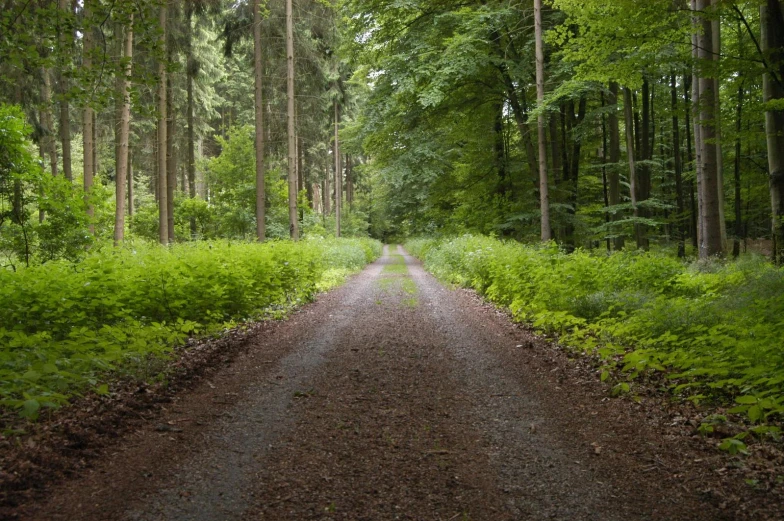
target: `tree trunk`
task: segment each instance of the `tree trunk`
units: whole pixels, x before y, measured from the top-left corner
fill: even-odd
[[[295,241],[299,240],[299,232],[297,206],[295,140],[295,83],[294,46],[293,6],[291,0],[286,0],[286,26],[287,60],[287,119],[288,141],[288,188],[290,231],[290,237]]]
[[[712,58],[715,63],[715,76],[714,81],[715,103],[715,119],[717,162],[717,176],[720,235],[722,244],[722,251],[726,253],[728,246],[727,232],[726,230],[724,180],[724,168],[722,146],[722,136],[720,90],[720,63],[721,45],[720,18],[711,21],[712,25],[713,37]],[[718,5],[718,0],[712,0],[711,3],[714,7]]]
[[[174,146],[175,136],[175,125],[176,125],[171,75],[167,75],[166,87],[167,91],[166,95],[167,101],[167,111],[166,154],[167,192],[167,219],[168,237],[169,243],[175,242],[174,217],[175,190],[177,185],[176,164],[176,159]],[[170,54],[167,61],[173,61]]]
[[[608,189],[607,166],[608,149],[607,128],[606,116],[604,110],[606,105],[604,91],[600,92],[601,106],[603,110],[601,118],[602,136],[602,179],[603,195],[605,208],[609,207],[609,194]],[[612,241],[607,237],[606,242],[607,251],[612,252]],[[605,223],[609,225],[610,219],[610,214],[605,212]]]
[[[45,154],[48,155],[52,176],[58,176],[58,161],[57,156],[56,141],[54,137],[54,129],[51,102],[51,82],[49,70],[45,68],[41,68],[43,79],[41,87],[42,89],[42,98],[41,121],[43,129],[42,148]]]
[[[673,154],[673,167],[675,175],[676,193],[676,201],[677,215],[675,219],[678,249],[677,250],[679,259],[685,257],[685,236],[683,224],[684,214],[683,186],[682,173],[682,161],[680,145],[680,133],[678,111],[678,97],[676,81],[676,77],[673,73],[670,78],[671,92],[672,126],[673,136],[672,140]]]
[[[127,184],[127,193],[128,215],[133,216],[135,212],[134,197],[134,184],[133,169],[132,152],[129,145],[128,157]]]
[[[539,176],[541,223],[541,241],[549,241],[552,237],[552,232],[550,224],[549,205],[549,193],[547,167],[547,158],[544,115],[540,113],[538,117],[537,128],[538,132]],[[542,0],[534,0],[535,28],[536,79],[537,97],[537,102],[541,106],[544,100],[544,55],[542,29]]]
[[[354,192],[353,165],[353,159],[351,155],[347,154],[346,157],[346,188],[347,202],[351,210],[353,210]]]
[[[92,220],[94,216],[94,206],[88,202],[94,179],[94,157],[93,124],[94,112],[89,98],[85,103],[82,114],[83,148],[83,184],[88,217],[90,222],[89,227],[90,234],[95,235],[94,224]],[[83,11],[84,22],[82,66],[91,82],[92,66],[93,36],[92,8],[94,0],[84,0]]]
[[[265,174],[265,141],[264,118],[263,85],[263,71],[262,36],[261,0],[253,0],[253,6],[254,26],[253,30],[254,40],[254,76],[255,148],[256,200],[256,233],[258,242],[264,242],[266,238],[266,197]]]
[[[694,168],[694,158],[692,152],[692,132],[691,113],[694,110],[691,103],[691,97],[693,78],[691,75],[684,74],[684,89],[685,119],[687,164],[689,164],[689,168]],[[690,203],[690,215],[689,222],[692,247],[696,250],[698,249],[698,209],[695,199],[694,181],[690,180],[688,184]]]
[[[765,114],[765,123],[770,181],[773,249],[772,256],[775,264],[784,264],[784,110],[768,110]],[[781,84],[784,80],[784,16],[782,3],[776,0],[767,0],[767,4],[760,7],[762,51],[769,57],[771,65],[767,67],[763,79],[763,98],[766,103],[784,98],[784,89]]]
[[[618,92],[618,84],[612,81],[609,85],[609,96],[608,103],[612,107],[608,114],[609,136],[609,157],[610,169],[608,175],[608,197],[610,206],[615,206],[621,203],[620,194],[620,175],[619,171],[620,153],[620,139],[619,122],[617,114]],[[622,250],[624,246],[624,238],[620,233],[614,240],[614,246],[616,250]],[[613,212],[610,216],[612,221],[616,221],[619,217]]]
[[[637,184],[635,162],[635,144],[633,114],[632,95],[630,89],[624,87],[624,110],[626,133],[627,152],[629,168],[629,174],[630,194],[634,218],[639,217],[639,211],[637,205]],[[643,245],[639,224],[635,222],[634,227],[637,247],[642,249]]]
[[[167,73],[165,60],[160,60],[158,67],[158,110],[157,133],[158,196],[159,216],[159,242],[164,245],[169,245],[168,225],[167,174],[166,146],[167,138]],[[161,32],[159,39],[159,45],[162,52],[165,47],[166,41],[167,5],[164,1],[159,10],[159,25]]]
[[[335,169],[335,206],[336,228],[336,237],[341,237],[341,218],[342,180],[341,161],[339,141],[339,132],[340,112],[337,100],[334,100],[334,147]]]
[[[651,113],[650,108],[651,104],[650,83],[647,77],[643,77],[643,81],[641,97],[642,111],[642,116],[640,142],[640,160],[644,162],[639,169],[637,203],[650,199],[651,173],[649,164],[644,163],[652,159],[651,134]],[[637,245],[645,250],[649,249],[649,241],[647,235],[647,226],[643,224],[639,224],[640,238],[641,244]],[[649,217],[649,213],[647,209],[643,207],[639,211],[640,217]]]
[[[119,125],[119,155],[116,176],[116,207],[114,233],[114,245],[119,246],[124,240],[126,192],[127,173],[129,154],[130,106],[130,85],[132,65],[133,41],[133,15],[131,15],[128,26],[125,31],[124,52],[125,63],[123,73],[122,91],[118,94],[122,95],[121,117]]]
[[[59,118],[59,128],[62,147],[62,157],[63,171],[64,175],[69,181],[73,182],[71,150],[71,135],[69,109],[67,77],[65,71],[69,59],[71,55],[69,41],[68,42],[70,30],[68,32],[61,22],[58,28],[58,42],[60,67],[58,73],[58,83],[59,107],[60,111]],[[62,19],[70,15],[70,8],[68,0],[58,0],[59,20],[62,21]]]
[[[701,185],[704,232],[700,245],[700,258],[723,255],[723,248],[721,233],[718,190],[719,192],[718,180],[716,136],[716,96],[714,79],[706,76],[704,69],[699,76],[699,106],[700,116],[699,120],[700,136],[702,143],[702,173]],[[713,37],[712,22],[705,18],[700,21],[702,30],[698,35],[698,63],[705,67],[712,61]],[[710,6],[712,0],[697,0],[697,9],[702,12],[706,11]]]
[[[186,46],[187,55],[186,60],[187,120],[187,170],[188,192],[190,199],[196,198],[195,144],[195,136],[194,113],[195,112],[193,87],[196,71],[196,63],[193,54],[193,31],[192,22],[193,8],[187,9]],[[196,221],[195,217],[191,217],[189,225],[191,237],[194,238],[197,232]]]
[[[741,166],[741,141],[742,119],[742,109],[744,97],[744,87],[742,83],[738,88],[736,118],[736,129],[734,171],[734,228],[733,255],[736,259],[740,253],[740,240],[743,235],[742,210],[741,185],[741,176],[740,172]],[[738,34],[743,34],[740,30]]]

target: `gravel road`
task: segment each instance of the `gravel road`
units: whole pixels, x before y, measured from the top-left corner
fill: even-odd
[[[22,509],[14,519],[174,521],[250,520],[542,520],[701,520],[734,519],[711,492],[713,467],[721,463],[668,433],[643,404],[609,398],[606,387],[546,341],[537,338],[466,291],[446,289],[402,250],[393,247],[377,262],[339,288],[281,322],[250,337],[245,351],[216,373],[165,406],[162,412],[135,432],[120,439],[77,476],[52,488],[46,500]]]

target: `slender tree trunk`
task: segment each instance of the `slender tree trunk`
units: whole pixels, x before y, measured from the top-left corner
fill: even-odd
[[[723,252],[727,252],[728,246],[725,212],[724,173],[724,167],[722,145],[721,107],[720,94],[720,84],[721,70],[720,65],[721,43],[721,26],[720,19],[718,18],[711,22],[712,26],[713,37],[712,58],[715,64],[714,90],[715,94],[715,130],[716,134],[717,168],[718,201],[720,234]],[[711,3],[714,7],[718,5],[718,0],[711,0]]]
[[[629,174],[630,194],[634,217],[639,217],[639,210],[637,206],[637,179],[635,163],[635,147],[632,94],[629,88],[624,88],[624,108],[626,135],[627,152],[629,168]],[[643,245],[639,224],[635,222],[634,227],[637,247],[642,249]]]
[[[784,265],[784,110],[768,110],[765,114],[765,123],[770,181],[773,249],[772,256],[775,263]],[[760,7],[762,49],[768,57],[771,63],[763,76],[763,98],[766,103],[784,98],[784,89],[781,84],[784,80],[784,17],[782,4],[777,0],[767,0],[767,4]]]
[[[341,159],[339,141],[339,133],[340,111],[337,100],[334,100],[334,147],[335,169],[335,206],[336,228],[336,237],[341,237],[341,232],[342,177],[341,164]]]
[[[620,135],[618,115],[618,84],[612,81],[609,85],[609,98],[608,102],[611,107],[608,117],[609,133],[609,155],[610,169],[608,175],[608,197],[610,206],[615,206],[621,203],[620,192],[620,175],[619,171],[620,155]],[[620,232],[613,242],[616,250],[622,250],[624,246],[624,239]],[[613,212],[610,216],[612,221],[618,220],[618,215]]]
[[[741,141],[742,119],[742,110],[744,98],[744,87],[742,83],[738,88],[736,116],[736,132],[735,147],[734,170],[734,228],[733,255],[736,259],[740,253],[740,240],[743,235],[742,210],[741,185]],[[740,30],[738,34],[743,34]]]
[[[167,188],[167,219],[168,237],[169,243],[175,242],[174,213],[175,191],[177,185],[176,160],[174,145],[176,125],[171,75],[167,75],[166,88],[167,105],[166,158]],[[168,61],[172,62],[172,57],[168,56]]]
[[[646,162],[652,158],[651,135],[651,102],[650,83],[647,77],[644,77],[643,81],[641,97],[642,111],[642,116],[640,142],[640,160],[644,162],[639,168],[638,181],[638,203],[649,199],[650,192],[651,178],[650,166]],[[639,224],[640,242],[638,246],[646,250],[649,248],[649,241],[647,235],[647,226],[643,224]],[[649,217],[649,213],[647,209],[643,207],[639,211],[640,217]]]
[[[723,254],[723,248],[720,223],[718,174],[716,138],[716,96],[714,80],[703,70],[699,79],[700,100],[699,104],[700,116],[700,138],[702,142],[702,180],[701,184],[704,233],[700,246],[700,258],[706,258]],[[702,30],[698,35],[698,63],[705,67],[712,59],[713,39],[712,22],[708,19],[701,19],[701,26]],[[697,7],[699,11],[704,12],[710,7],[711,0],[697,0]]]
[[[195,113],[193,88],[197,65],[193,53],[193,8],[187,9],[186,32],[187,41],[186,46],[187,55],[186,59],[187,121],[187,170],[188,192],[190,199],[196,198],[195,144],[195,134],[194,111]],[[191,217],[190,222],[190,234],[193,239],[197,232],[196,221],[195,217]]]
[[[114,23],[114,29],[113,33],[114,40],[113,59],[115,60],[116,66],[114,73],[114,113],[113,122],[114,148],[115,180],[120,167],[120,156],[121,126],[125,84],[124,69],[122,66],[124,47],[124,37],[123,39],[124,28],[121,21],[117,20]]]
[[[114,236],[114,245],[119,246],[124,239],[127,172],[129,158],[130,102],[130,85],[132,66],[133,42],[133,16],[132,14],[125,32],[124,51],[125,64],[123,68],[123,88],[121,92],[122,98],[121,118],[119,125],[120,134],[119,145],[119,156],[116,175],[116,206]]]
[[[552,237],[552,232],[550,224],[549,205],[549,194],[546,151],[545,120],[544,115],[540,113],[538,117],[538,123],[537,128],[538,132],[539,176],[541,223],[541,241],[549,241]],[[535,28],[536,79],[538,105],[542,105],[544,100],[544,55],[542,29],[542,0],[534,0]]]
[[[73,33],[67,30],[60,22],[58,29],[58,35],[59,57],[60,65],[58,73],[58,87],[59,107],[60,111],[59,118],[59,128],[62,147],[62,155],[63,171],[64,175],[69,181],[73,182],[71,147],[71,135],[69,109],[67,77],[65,71],[71,53],[70,52],[69,35]],[[58,6],[60,21],[70,15],[70,8],[68,0],[58,0]]]
[[[347,153],[346,158],[346,170],[347,202],[349,206],[350,210],[353,210],[354,192],[353,163],[353,157]]]
[[[685,74],[683,83],[684,87],[685,119],[687,164],[689,168],[693,168],[695,164],[692,152],[692,130],[691,115],[693,108],[691,103],[692,79],[691,75]],[[690,216],[689,220],[690,228],[690,234],[692,245],[696,252],[698,248],[698,208],[696,204],[695,197],[694,180],[689,180],[688,184],[690,203]]]
[[[609,207],[609,195],[608,186],[607,167],[608,149],[607,128],[606,115],[603,109],[601,118],[602,136],[602,179],[603,195],[605,208]],[[612,241],[607,237],[606,242],[607,251],[612,252]],[[602,110],[606,105],[604,92],[602,91],[600,94]],[[610,214],[605,212],[605,223],[610,224]]]
[[[290,237],[295,241],[299,240],[298,214],[297,209],[295,140],[296,133],[295,116],[295,91],[294,40],[293,9],[292,0],[286,0],[286,32],[287,54],[287,98],[288,156],[288,187],[290,230]]]
[[[58,162],[56,145],[51,104],[51,82],[49,70],[45,68],[41,68],[43,79],[42,86],[42,98],[41,121],[43,129],[43,136],[42,140],[44,153],[48,155],[52,176],[58,176]]]
[[[94,155],[93,127],[94,111],[91,105],[91,100],[87,99],[85,103],[82,114],[83,148],[83,184],[88,217],[90,222],[89,227],[90,234],[95,235],[95,230],[93,221],[94,213],[94,206],[88,202],[94,179]],[[94,0],[84,0],[83,9],[84,25],[82,66],[91,82],[93,81],[91,76],[92,72],[93,35],[92,24],[92,11]]]
[[[161,60],[158,65],[158,110],[157,133],[158,198],[159,214],[159,242],[164,245],[169,245],[168,225],[167,170],[166,150],[167,134],[167,73],[165,60]],[[165,49],[166,43],[167,6],[165,1],[159,9],[159,25],[161,32],[159,43],[161,50]]]
[[[678,249],[678,257],[681,258],[685,257],[685,235],[683,227],[684,211],[682,168],[682,162],[680,145],[680,131],[678,113],[678,97],[676,79],[675,73],[670,76],[671,96],[672,122],[673,139],[672,137],[673,157],[673,167],[675,175],[676,193],[676,206],[677,210],[676,225],[676,229]]]
[[[265,174],[265,140],[264,117],[263,86],[262,24],[261,11],[261,0],[253,0],[254,33],[254,76],[255,82],[254,99],[255,121],[255,149],[256,199],[256,220],[257,226],[256,230],[257,240],[263,243],[266,239],[266,197]]]
[[[692,39],[692,56],[694,63],[692,77],[692,99],[694,146],[695,155],[694,157],[697,203],[696,219],[697,219],[695,248],[696,247],[699,254],[704,234],[703,192],[702,187],[703,171],[702,154],[703,156],[702,138],[700,120],[700,113],[701,97],[699,76],[697,72],[697,63],[699,59],[698,51],[700,42],[698,34],[700,30],[700,21],[697,15],[692,17],[693,30]],[[697,11],[697,0],[691,0],[691,7],[692,11]]]
[[[134,183],[133,168],[132,151],[129,144],[128,158],[127,165],[128,163],[127,178],[127,193],[128,215],[133,216],[135,212],[134,197]]]

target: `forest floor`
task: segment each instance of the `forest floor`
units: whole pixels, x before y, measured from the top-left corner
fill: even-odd
[[[42,421],[34,432],[2,447],[0,518],[20,520],[136,520],[140,521],[293,520],[638,520],[783,519],[781,496],[746,483],[749,462],[725,455],[696,435],[682,408],[659,395],[611,399],[589,359],[575,358],[549,341],[536,336],[468,291],[446,289],[404,252],[386,251],[384,257],[340,288],[324,295],[283,321],[261,323],[247,331],[190,347],[176,364],[167,386],[130,384],[110,398],[86,399],[79,407]]]

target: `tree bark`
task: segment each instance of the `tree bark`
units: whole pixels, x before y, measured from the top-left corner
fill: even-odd
[[[159,242],[164,245],[169,245],[168,225],[167,174],[166,146],[167,138],[167,73],[165,60],[161,60],[158,65],[158,110],[157,133],[158,196],[159,216]],[[161,50],[165,49],[166,43],[167,6],[165,1],[161,6],[159,12],[159,25],[161,32],[159,44]]]
[[[62,148],[62,156],[63,174],[69,181],[73,182],[72,165],[71,142],[71,135],[68,94],[68,88],[67,77],[65,71],[71,53],[69,51],[70,46],[68,41],[71,31],[67,31],[61,22],[58,28],[58,36],[59,58],[60,65],[58,73],[58,87],[59,107],[60,111],[59,118],[59,129]],[[70,15],[70,8],[68,0],[58,0],[59,20],[62,21],[62,19]]]
[[[43,129],[42,148],[49,159],[52,176],[56,177],[58,174],[58,164],[56,144],[54,136],[54,129],[51,102],[51,82],[49,70],[42,67],[41,70],[43,78],[42,85],[42,98],[41,121]]]
[[[741,141],[742,119],[742,110],[744,98],[744,87],[742,83],[738,86],[736,117],[736,132],[735,147],[734,170],[734,228],[733,257],[737,258],[740,253],[740,240],[743,235],[742,210],[741,185]]]
[[[127,173],[129,153],[130,107],[130,85],[132,66],[133,42],[133,14],[131,14],[128,27],[125,32],[123,57],[126,61],[123,70],[123,87],[121,92],[122,98],[121,118],[119,125],[119,153],[116,176],[116,205],[114,235],[114,245],[119,246],[124,240],[126,191]]]
[[[174,214],[175,190],[177,186],[176,161],[175,149],[174,146],[176,125],[171,75],[169,74],[166,81],[167,113],[166,153],[167,191],[167,217],[168,237],[169,243],[173,243],[175,239]],[[172,62],[172,56],[169,55],[167,61]]]
[[[84,105],[82,114],[83,148],[83,184],[85,201],[87,205],[87,213],[90,222],[89,227],[90,234],[95,235],[95,228],[92,220],[94,216],[94,206],[88,201],[93,184],[94,176],[94,156],[93,125],[94,111],[91,105],[91,100],[87,99]],[[91,82],[93,42],[92,17],[93,0],[84,0],[83,9],[84,24],[83,35],[83,51],[82,66]]]
[[[258,242],[264,242],[266,238],[266,198],[265,175],[265,140],[264,117],[263,88],[263,74],[262,35],[261,0],[253,0],[254,26],[253,32],[254,36],[254,76],[255,82],[254,99],[255,121],[255,149],[256,199],[256,233]]]
[[[712,20],[713,41],[712,56],[715,66],[714,90],[715,94],[715,119],[717,162],[717,176],[720,235],[722,244],[722,251],[726,252],[728,245],[725,214],[724,169],[722,145],[721,107],[720,94],[720,79],[721,29],[720,18]],[[714,7],[718,5],[718,0],[712,0],[711,3]]]
[[[620,139],[619,122],[617,114],[618,92],[618,84],[615,82],[610,82],[609,87],[609,95],[608,104],[612,107],[608,114],[609,137],[609,158],[610,168],[608,174],[608,197],[610,206],[615,206],[621,203],[620,194],[620,176],[619,172],[620,154]],[[614,246],[616,250],[622,250],[624,246],[624,238],[620,233],[614,240]],[[616,221],[619,217],[613,212],[610,216],[612,221]]]
[[[682,161],[680,145],[680,133],[678,113],[678,97],[676,79],[675,73],[670,76],[671,96],[672,124],[673,137],[672,139],[673,155],[673,167],[675,175],[676,193],[676,202],[677,214],[676,218],[677,250],[679,259],[685,257],[685,233],[683,225],[684,213],[683,187],[682,170]]]
[[[127,178],[127,193],[128,215],[133,216],[135,212],[134,197],[134,184],[133,169],[132,152],[129,145],[128,155],[128,159],[127,163],[128,165]]]
[[[699,78],[699,108],[700,116],[699,120],[700,136],[702,143],[702,173],[701,185],[704,232],[700,245],[700,258],[705,258],[723,255],[723,248],[720,223],[718,174],[716,138],[716,96],[714,79],[703,70]],[[698,35],[698,63],[705,68],[712,60],[713,38],[712,22],[704,17],[701,21],[702,30]],[[702,12],[706,11],[710,6],[712,0],[697,0],[697,9]]]
[[[776,264],[784,264],[784,110],[766,110],[765,115],[765,124],[770,182],[770,190],[773,246],[772,257]],[[777,0],[767,0],[766,4],[760,7],[762,49],[772,63],[763,76],[763,98],[766,103],[784,98],[784,90],[781,84],[784,79],[784,17],[782,4]]]
[[[632,97],[631,89],[624,87],[624,110],[626,133],[627,152],[629,169],[629,174],[630,194],[634,217],[639,218],[639,210],[637,206],[637,180],[635,162],[635,144],[633,114]],[[642,249],[643,245],[639,224],[635,222],[634,227],[637,247]]]
[[[286,0],[286,30],[287,64],[287,119],[288,141],[288,196],[290,227],[290,236],[292,240],[299,241],[299,232],[297,206],[295,140],[296,131],[295,112],[295,81],[294,45],[293,7],[292,0]]]
[[[549,205],[549,194],[546,149],[545,122],[544,114],[540,113],[538,117],[537,128],[538,132],[539,174],[541,223],[541,241],[549,241],[552,237],[552,232],[550,224]],[[544,56],[542,26],[542,0],[534,0],[535,33],[536,75],[537,101],[541,109],[544,101]]]
[[[334,100],[334,147],[335,169],[335,206],[336,228],[336,237],[341,237],[341,216],[342,194],[342,182],[341,159],[339,141],[339,131],[340,111],[337,100]]]

